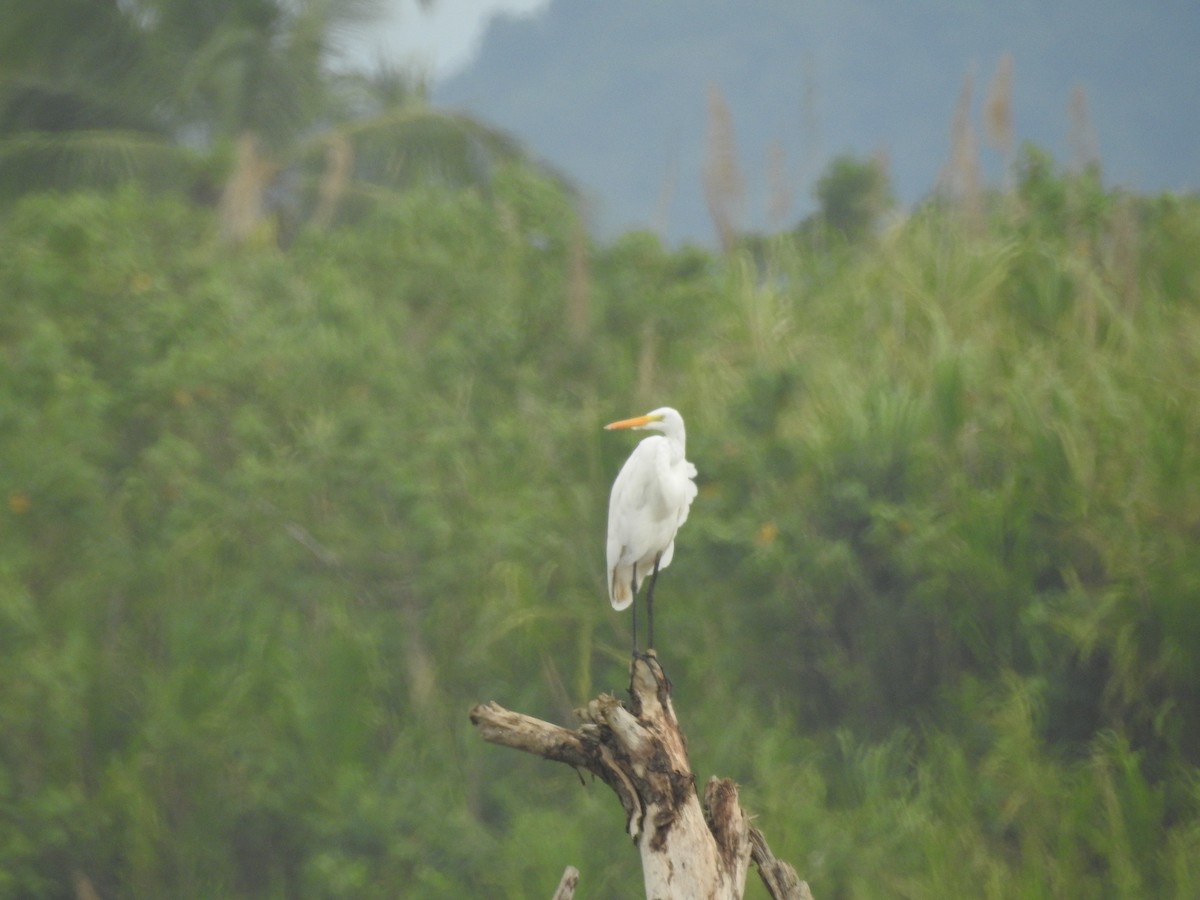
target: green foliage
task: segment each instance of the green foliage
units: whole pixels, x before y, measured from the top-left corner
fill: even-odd
[[[377,0],[131,0],[98,4],[82,0],[45,0],[36,10],[12,0],[0,0],[0,203],[45,190],[110,190],[130,182],[145,190],[172,192],[224,210],[226,237],[237,243],[270,235],[287,244],[304,224],[320,227],[359,221],[377,206],[394,202],[396,193],[423,185],[491,191],[503,168],[519,162],[535,166],[515,139],[466,115],[432,109],[416,77],[384,69],[369,77],[331,71],[343,28],[370,20],[382,10]]]
[[[856,242],[868,237],[878,228],[881,216],[893,203],[886,172],[878,160],[861,161],[849,155],[842,155],[833,160],[817,182],[816,195],[819,206],[817,222],[850,242]]]
[[[697,771],[734,776],[777,853],[795,863],[820,896],[1194,896],[1200,887],[1200,641],[1195,537],[1200,526],[1200,306],[1195,199],[1124,197],[1046,164],[984,234],[967,234],[946,211],[929,209],[884,234],[871,255],[828,254],[780,241],[754,260],[668,250],[644,233],[588,248],[568,197],[556,182],[519,166],[497,168],[488,192],[423,187],[383,199],[345,230],[299,232],[288,250],[224,247],[212,215],[138,192],[26,198],[0,225],[0,685],[0,895],[66,896],[88,883],[102,896],[547,896],[569,862],[595,896],[636,894],[641,878],[609,792],[478,740],[465,717],[471,703],[491,699],[560,722],[594,693],[624,685],[628,621],[604,604],[601,544],[608,486],[630,445],[600,431],[600,423],[668,401],[686,414],[702,489],[659,593],[658,632]]]

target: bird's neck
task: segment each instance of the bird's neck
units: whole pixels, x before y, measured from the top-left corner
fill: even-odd
[[[681,461],[685,459],[686,453],[685,435],[668,435],[667,440],[671,460],[673,463]]]

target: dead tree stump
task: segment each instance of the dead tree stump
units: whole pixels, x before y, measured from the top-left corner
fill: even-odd
[[[651,900],[737,899],[743,896],[749,864],[753,860],[771,896],[779,900],[811,900],[809,889],[788,864],[773,857],[760,831],[751,824],[739,805],[737,787],[730,779],[711,778],[704,789],[704,808],[698,798],[683,735],[672,707],[669,683],[653,651],[632,659],[629,707],[610,695],[601,695],[576,712],[584,723],[575,731],[508,710],[493,702],[477,705],[470,714],[483,739],[589,771],[614,790],[626,812],[627,830],[641,853],[646,895]]]

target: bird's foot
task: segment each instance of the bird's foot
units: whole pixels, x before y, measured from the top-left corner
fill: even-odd
[[[671,680],[659,662],[655,648],[649,648],[644,651],[634,651],[632,655],[634,660],[646,663],[652,670],[656,670],[661,676],[661,682],[665,687],[668,694],[672,693],[673,687]]]

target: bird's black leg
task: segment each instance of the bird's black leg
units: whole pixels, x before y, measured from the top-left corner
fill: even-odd
[[[648,638],[648,650],[654,649],[653,626],[653,596],[654,588],[659,570],[660,553],[655,558],[655,565],[649,583],[647,600]]]

